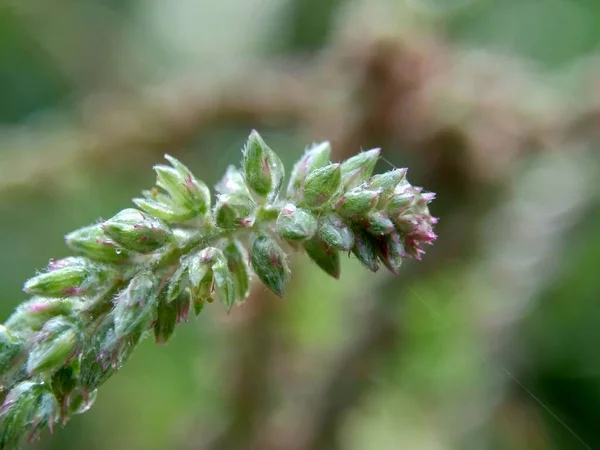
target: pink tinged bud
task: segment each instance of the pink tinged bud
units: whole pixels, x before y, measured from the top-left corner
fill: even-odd
[[[348,217],[361,216],[365,214],[369,211],[376,205],[381,194],[381,190],[371,190],[359,187],[346,192],[336,203],[336,210],[343,216]]]
[[[157,305],[158,293],[158,283],[154,275],[149,272],[142,272],[134,277],[126,288],[119,294],[115,300],[115,306],[112,312],[114,323],[115,334],[117,339],[125,338],[135,334],[141,333],[147,329],[153,320]]]
[[[278,155],[268,146],[257,132],[253,129],[243,149],[243,158],[242,163],[244,176],[246,183],[258,196],[272,200],[277,197],[284,177],[284,167]]]
[[[326,273],[336,279],[339,279],[340,275],[340,257],[339,252],[328,245],[317,235],[303,243],[304,248],[309,257]]]
[[[285,254],[275,240],[265,233],[260,233],[254,240],[252,247],[252,251],[251,260],[254,271],[265,286],[271,290],[277,296],[282,297],[284,292],[289,270],[288,267]]]
[[[385,237],[379,241],[378,252],[379,258],[388,269],[395,275],[399,274],[399,270],[402,263],[402,258],[407,256],[402,242],[399,236],[395,233]]]
[[[371,176],[380,155],[380,149],[375,149],[363,152],[343,162],[341,167],[342,183],[345,190],[358,186],[367,181]]]
[[[125,248],[134,251],[142,253],[148,253],[159,249],[172,240],[172,232],[168,226],[161,220],[133,208],[129,208],[121,211],[112,218],[102,224],[102,228],[110,238]]]
[[[168,223],[175,223],[184,222],[195,217],[196,213],[195,212],[163,201],[146,198],[136,198],[132,200],[136,206],[146,213]]]
[[[302,194],[302,203],[310,208],[319,206],[331,199],[339,189],[341,180],[341,169],[339,164],[329,164],[329,165],[319,168],[311,172],[306,178]]]
[[[365,227],[368,232],[375,236],[382,236],[387,235],[392,233],[395,229],[394,225],[387,215],[381,212],[377,211],[371,211],[365,216],[364,220],[366,227]]]
[[[317,219],[308,211],[301,208],[297,208],[292,204],[287,204],[281,211],[276,222],[277,233],[284,239],[292,241],[299,241],[307,239],[311,237],[316,233],[317,227]]]
[[[212,267],[215,290],[218,298],[228,312],[230,312],[236,301],[236,290],[235,281],[233,275],[230,271],[228,266],[228,262],[225,256],[221,250],[217,250],[215,254],[215,262]]]
[[[97,261],[106,262],[120,262],[128,260],[132,257],[132,253],[124,249],[108,237],[100,225],[96,224],[78,229],[66,235],[65,238],[68,247],[78,253]],[[58,261],[52,261],[49,265],[48,270],[55,270],[60,268],[64,261],[63,259]]]
[[[224,255],[227,260],[228,268],[233,278],[235,289],[236,302],[242,302],[249,296],[250,292],[251,273],[249,265],[249,256],[243,245],[238,240],[230,240],[223,250]]]
[[[218,197],[214,212],[215,219],[218,226],[225,229],[232,229],[248,227],[254,223],[253,215],[256,205],[251,198],[236,194],[223,194]]]
[[[108,280],[115,276],[115,272],[109,267],[94,263],[87,259],[82,257],[71,257],[54,263],[52,267],[59,267],[48,272],[40,274],[26,281],[24,285],[24,291],[29,294],[35,294],[50,297],[65,297],[83,295],[103,287]]]
[[[334,249],[346,251],[350,251],[354,245],[354,233],[350,228],[340,217],[335,214],[324,214],[319,220],[318,226],[319,234],[324,243],[328,246]]]
[[[376,272],[379,268],[377,253],[378,241],[367,233],[365,231],[356,229],[355,232],[355,243],[352,252],[357,258],[359,262],[370,270]]]
[[[305,182],[307,176],[316,169],[326,166],[328,164],[331,151],[331,146],[329,142],[324,142],[319,144],[315,144],[306,150],[302,158],[294,166],[287,189],[287,195],[288,199],[292,199],[299,200],[298,195],[304,186]]]
[[[11,329],[28,329],[34,331],[39,331],[46,321],[58,315],[68,316],[71,314],[76,303],[73,299],[67,298],[56,298],[34,297],[28,301],[20,305],[14,313],[9,318],[4,325]]]
[[[397,186],[405,181],[407,169],[397,169],[380,174],[374,175],[367,183],[367,188],[371,190],[381,190],[381,200],[387,200]]]
[[[82,333],[75,323],[61,316],[58,316],[48,321],[38,333],[34,344],[29,354],[26,367],[29,375],[56,370],[63,366],[75,353],[82,338]]]
[[[158,185],[170,194],[171,198],[176,205],[191,212],[195,215],[205,215],[209,210],[211,201],[210,192],[206,184],[196,179],[192,172],[188,168],[175,158],[169,155],[164,156],[170,162],[173,167],[159,166],[155,167],[157,174]]]
[[[19,338],[12,333],[4,326],[0,325],[0,374],[6,375],[14,366],[18,361],[19,357],[25,350],[25,342],[20,338]]]
[[[19,448],[25,438],[31,441],[36,440],[43,429],[52,427],[58,417],[59,408],[56,400],[49,388],[40,382],[25,381],[14,386],[8,394],[0,410],[0,448]]]

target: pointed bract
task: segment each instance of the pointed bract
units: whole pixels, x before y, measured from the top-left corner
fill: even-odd
[[[360,185],[368,180],[373,172],[380,155],[380,149],[374,149],[372,150],[362,152],[357,155],[350,158],[343,162],[341,167],[342,183],[346,190]]]
[[[318,207],[332,198],[340,188],[341,174],[340,164],[330,164],[313,171],[307,176],[302,193],[302,202],[309,207]]]
[[[287,189],[287,193],[288,199],[299,199],[306,180],[307,175],[316,169],[326,166],[329,162],[329,158],[331,153],[331,146],[329,142],[321,142],[323,143],[315,144],[307,149],[302,157],[294,166]]]
[[[285,286],[288,275],[288,267],[285,253],[274,239],[265,233],[260,233],[254,240],[252,247],[251,262],[254,271],[265,286],[271,290],[277,296],[282,297],[285,290]]]
[[[276,198],[280,190],[284,175],[284,170],[283,165],[278,155],[268,146],[257,132],[254,129],[251,133],[243,150],[243,159],[242,164],[246,183],[259,197],[271,199]]]
[[[340,256],[338,251],[330,247],[318,236],[315,236],[303,243],[304,248],[310,258],[325,272],[334,278],[339,279],[340,275]]]
[[[318,229],[320,237],[328,246],[338,250],[349,251],[351,250],[354,244],[354,234],[350,227],[337,215],[332,213],[332,214],[323,215],[319,220],[318,225]]]
[[[286,204],[281,210],[276,222],[277,231],[280,236],[287,240],[294,241],[299,241],[308,239],[314,235],[317,229],[317,220],[309,211],[299,208],[292,204]]]
[[[161,220],[133,208],[129,208],[121,211],[113,217],[102,224],[102,228],[110,238],[125,248],[131,250],[142,253],[148,253],[159,249],[169,242],[172,238],[172,232],[168,226]]]

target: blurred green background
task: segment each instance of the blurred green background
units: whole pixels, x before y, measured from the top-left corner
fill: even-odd
[[[600,449],[600,364],[595,352],[600,348],[600,215],[597,148],[600,119],[600,2],[594,0],[334,0],[3,0],[0,5],[0,308],[3,321],[24,297],[21,283],[51,259],[68,255],[61,236],[74,229],[115,213],[154,181],[151,168],[167,151],[184,161],[200,178],[213,185],[229,164],[237,164],[245,137],[256,127],[290,168],[309,142],[331,139],[337,160],[366,148],[382,146],[385,159],[378,168],[409,167],[409,181],[439,193],[431,212],[440,218],[438,242],[420,263],[408,262],[398,278],[369,273],[348,257],[344,262],[341,281],[331,280],[301,255],[293,256],[293,280],[283,302],[258,285],[248,303],[228,317],[215,307],[181,327],[167,345],[157,346],[148,338],[126,366],[101,389],[94,408],[31,447],[41,449],[462,449]]]

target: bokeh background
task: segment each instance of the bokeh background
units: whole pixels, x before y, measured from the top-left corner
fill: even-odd
[[[228,316],[216,305],[181,327],[166,346],[146,340],[125,367],[101,389],[94,408],[33,446],[37,449],[377,450],[510,449],[600,449],[600,277],[600,182],[600,3],[596,0],[59,0],[1,0],[0,7],[0,314],[3,321],[23,298],[22,282],[53,258],[69,254],[61,238],[67,232],[115,213],[154,181],[151,168],[167,151],[182,160],[207,182],[213,185],[228,165],[239,161],[241,145],[251,129],[256,127],[289,167],[312,141],[331,140],[336,161],[367,148],[382,147],[385,160],[377,168],[409,167],[409,181],[439,193],[431,212],[440,218],[438,242],[420,263],[406,263],[399,278],[366,272],[352,258],[345,259],[341,281],[329,279],[302,255],[293,255],[293,278],[284,300],[275,299],[258,285],[247,303]]]

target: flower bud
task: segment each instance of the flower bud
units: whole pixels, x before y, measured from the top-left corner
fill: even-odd
[[[404,246],[398,234],[394,233],[388,236],[387,236],[379,241],[378,252],[379,258],[383,263],[394,275],[398,275],[400,267],[402,263],[402,258],[406,257]]]
[[[39,331],[48,320],[59,315],[68,316],[72,314],[76,302],[71,298],[48,298],[35,296],[25,303],[22,303],[8,319],[5,324],[9,329],[28,329],[34,331]]]
[[[390,217],[394,217],[407,211],[415,201],[416,195],[411,186],[399,185],[394,191],[389,199],[385,208]]]
[[[212,267],[212,271],[214,279],[214,284],[217,296],[228,312],[230,312],[236,300],[236,288],[233,275],[229,269],[227,260],[222,251],[218,250],[215,254],[215,262]]]
[[[236,301],[241,302],[245,300],[250,295],[250,288],[251,274],[249,264],[249,257],[243,245],[238,240],[231,240],[225,247],[223,252],[227,260],[228,267],[233,277],[234,285],[235,285]]]
[[[242,174],[235,166],[231,165],[227,168],[225,175],[223,177],[215,187],[216,192],[223,194],[232,194],[241,195],[251,199],[251,194]]]
[[[358,186],[367,181],[371,176],[380,155],[380,149],[374,149],[372,150],[362,152],[357,155],[350,158],[343,162],[341,167],[342,183],[345,190]]]
[[[217,225],[225,229],[232,229],[251,226],[254,222],[252,215],[255,207],[254,202],[249,198],[242,195],[234,194],[223,194],[218,196],[217,203],[216,202],[214,213]]]
[[[395,231],[394,224],[387,215],[379,211],[371,211],[365,216],[364,221],[365,227],[368,232],[375,236],[382,236],[387,235]]]
[[[189,276],[188,272],[189,266],[189,259],[183,259],[169,280],[167,289],[166,290],[166,301],[171,302],[175,300],[181,293],[185,291],[189,284]]]
[[[212,295],[214,283],[214,279],[213,275],[212,270],[207,272],[200,281],[195,287],[192,287],[192,300],[196,317],[200,314],[204,307],[205,303],[212,303],[213,301]]]
[[[302,194],[303,202],[310,207],[316,207],[321,205],[332,198],[340,186],[341,176],[340,164],[330,164],[310,172],[306,178]]]
[[[12,333],[4,326],[0,324],[0,377],[6,374],[16,361],[18,356],[25,350],[25,342],[24,342]]]
[[[373,190],[382,190],[381,199],[383,200],[388,198],[393,192],[396,187],[405,180],[407,169],[403,168],[401,169],[396,169],[380,174],[375,175],[368,181],[367,188]]]
[[[44,428],[49,428],[51,432],[58,417],[58,405],[49,388],[41,382],[23,381],[12,388],[8,394],[0,410],[0,449],[18,448],[21,444],[24,437],[28,437],[30,441],[35,440]]]
[[[152,252],[164,246],[172,237],[172,233],[168,226],[159,219],[132,208],[128,208],[121,211],[112,218],[103,223],[102,227],[109,237],[122,246],[127,249],[144,253]]]
[[[317,220],[310,212],[301,208],[296,208],[296,206],[290,203],[284,206],[281,210],[276,222],[277,232],[283,238],[292,241],[299,241],[307,239],[313,236],[317,229]]]
[[[320,237],[328,246],[338,250],[350,251],[354,244],[354,233],[342,219],[335,214],[325,214],[319,219],[318,228]]]
[[[157,303],[158,289],[158,284],[154,276],[149,272],[142,272],[134,277],[129,284],[118,296],[115,301],[115,306],[112,313],[114,318],[115,333],[117,338],[121,338],[134,334],[141,333],[147,329],[153,318]]]
[[[74,322],[62,316],[58,316],[50,320],[45,324],[37,335],[27,361],[27,371],[29,375],[50,371],[58,369],[66,363],[75,353],[82,337],[82,332]]]
[[[253,130],[250,135],[246,144],[243,150],[243,167],[246,184],[257,194],[263,198],[273,199],[277,197],[284,177],[284,167],[278,155],[270,148],[267,145],[257,132]]]
[[[378,243],[376,239],[365,232],[361,230],[355,229],[355,243],[352,252],[362,264],[370,270],[375,272],[380,268],[377,258],[377,249]]]
[[[178,320],[178,306],[176,301],[167,302],[165,297],[158,302],[156,318],[153,329],[156,343],[159,344],[163,344],[167,342],[173,333]]]
[[[175,223],[184,222],[195,217],[196,213],[190,210],[175,206],[175,205],[161,201],[157,199],[145,198],[134,198],[133,203],[146,213],[168,223]]]
[[[282,297],[285,289],[285,285],[288,274],[288,266],[286,260],[286,256],[284,252],[273,238],[264,233],[260,233],[254,240],[252,247],[252,254],[251,258],[252,266],[254,271],[265,286],[278,296]]]
[[[304,185],[307,175],[316,169],[326,166],[328,164],[331,151],[331,146],[329,142],[324,142],[319,144],[315,144],[306,150],[303,156],[294,166],[287,189],[287,197],[290,199],[299,199],[301,191]]]
[[[209,211],[211,202],[210,191],[206,184],[196,179],[192,172],[186,166],[176,159],[169,155],[164,156],[171,164],[174,170],[165,170],[170,168],[163,166],[156,166],[160,169],[155,168],[157,171],[159,186],[169,193],[172,199],[181,207],[192,211],[199,215],[204,215]]]
[[[108,237],[100,225],[96,224],[78,229],[66,235],[65,239],[67,246],[76,252],[95,260],[103,262],[116,262],[128,260],[132,256],[131,252],[124,249]]]
[[[50,266],[50,271],[38,275],[25,282],[24,287],[24,291],[29,294],[35,294],[50,297],[63,297],[84,295],[100,288],[114,275],[114,271],[108,267],[93,262],[83,257],[70,257],[58,261],[53,265]],[[54,267],[59,268],[52,270]]]
[[[339,279],[340,275],[340,259],[339,252],[328,245],[317,235],[316,235],[303,243],[304,248],[309,256],[321,269],[334,278]]]
[[[336,203],[336,210],[342,215],[347,217],[362,216],[372,209],[376,204],[381,194],[381,190],[371,190],[360,187],[350,190],[340,197],[340,198]]]

